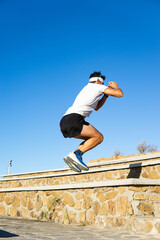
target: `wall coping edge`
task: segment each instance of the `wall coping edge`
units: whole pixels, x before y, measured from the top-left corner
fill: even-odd
[[[123,179],[119,180],[115,180],[103,181],[84,183],[78,183],[74,184],[58,185],[47,186],[31,187],[26,187],[8,188],[4,188],[0,189],[0,193],[5,192],[12,192],[31,191],[42,191],[57,190],[74,189],[91,188],[106,187],[119,186],[140,185],[145,186],[143,185],[150,186],[160,186],[160,182],[159,179]]]

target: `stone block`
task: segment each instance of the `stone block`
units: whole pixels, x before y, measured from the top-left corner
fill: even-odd
[[[103,180],[104,178],[104,173],[102,172],[100,173],[99,174],[99,180]]]
[[[100,202],[104,202],[106,199],[104,194],[100,192],[97,193],[97,198],[98,198]]]
[[[133,226],[137,232],[139,232],[143,231],[143,227],[142,223],[136,220],[133,220]]]
[[[0,206],[0,215],[5,215],[5,213],[6,211],[4,206]]]
[[[47,200],[45,197],[46,201],[46,203],[43,198],[43,205],[44,203],[47,204],[47,208],[50,208],[51,206],[51,204],[54,198],[52,197],[54,196],[49,196]],[[45,206],[46,206],[46,205],[45,204]]]
[[[120,176],[125,175],[127,175],[129,171],[129,169],[125,170],[127,169],[120,169],[119,172]]]
[[[4,200],[4,194],[2,193],[0,193],[0,202],[3,202]]]
[[[119,177],[118,180],[122,179],[126,179],[126,177],[127,176],[123,175]]]
[[[27,206],[27,196],[26,195],[22,195],[21,193],[20,197],[20,201],[22,206],[25,207]]]
[[[45,196],[52,196],[52,198],[60,198],[60,196],[62,193],[62,191],[48,191],[47,195]]]
[[[144,172],[140,175],[144,178],[149,178],[149,174],[145,172]]]
[[[106,215],[107,217],[108,213],[108,208],[106,203],[103,203],[99,210],[99,214],[102,215]]]
[[[91,208],[93,201],[94,200],[90,197],[85,197],[83,201],[83,207],[84,209],[88,209]]]
[[[74,201],[72,196],[70,195],[72,194],[66,193],[65,192],[64,201],[63,199],[63,204],[66,205],[68,204],[71,208],[72,207],[74,206]]]
[[[93,224],[95,220],[94,212],[92,211],[88,212],[87,211],[86,218],[86,223],[89,225]]]
[[[32,210],[34,208],[33,201],[30,199],[29,198],[28,205],[28,210]]]
[[[52,194],[51,194],[54,198],[63,199],[65,196],[65,191],[55,191],[57,192],[53,191],[52,190]]]
[[[84,191],[84,195],[91,195],[93,190],[91,189],[85,189]]]
[[[54,179],[51,178],[47,179],[47,185],[53,185],[53,180]]]
[[[29,192],[27,196],[28,196],[28,198],[32,199],[36,197],[36,192],[34,191],[30,191],[32,192]]]
[[[69,214],[69,220],[71,224],[73,224],[77,223],[77,217],[75,212],[70,211]]]
[[[77,200],[79,201],[76,201],[74,207],[76,210],[80,210],[81,208],[81,201]]]
[[[86,212],[81,212],[79,215],[79,223],[84,224],[86,220]]]
[[[41,179],[36,179],[35,181],[35,185],[39,185],[37,186],[41,185],[40,182],[41,184]]]
[[[128,201],[128,197],[124,196],[120,197],[117,199],[117,208],[119,216],[127,216],[133,214],[133,211],[132,206],[130,201]]]
[[[10,210],[10,215],[11,217],[15,217],[17,214],[17,208],[16,207],[12,207]]]
[[[114,171],[113,174],[113,175],[117,177],[118,175],[118,171]]]
[[[108,187],[102,187],[101,190],[102,193],[104,193],[114,190],[114,188]]]
[[[127,225],[127,220],[124,218],[116,217],[115,220],[115,227],[123,227]]]
[[[37,217],[36,213],[33,211],[30,212],[30,217],[34,219],[38,218]]]
[[[46,207],[48,202],[47,203],[47,198],[45,196],[43,199],[43,206]]]
[[[93,190],[93,194],[94,194],[99,192],[99,188],[94,188]]]
[[[149,221],[145,221],[144,226],[144,231],[147,233],[151,232],[151,231],[153,228],[153,226],[151,222]]]
[[[19,207],[20,205],[20,200],[18,196],[15,196],[13,199],[12,206],[15,207]]]
[[[151,192],[154,193],[160,193],[160,186],[153,186],[155,187],[151,187]]]
[[[160,179],[160,175],[159,174],[156,170],[152,170],[149,174],[149,178],[152,179]]]
[[[105,178],[110,179],[114,179],[115,177],[114,178],[111,171],[107,171],[105,174]]]
[[[135,194],[134,196],[134,200],[147,200],[148,196],[145,194]]]
[[[127,224],[127,220],[125,218],[117,217],[111,217],[107,218],[107,226],[109,223],[110,226],[114,228],[119,227],[125,227]]]
[[[148,173],[151,171],[151,166],[147,166],[143,169]]]
[[[29,214],[28,210],[24,208],[22,208],[22,217],[27,218],[31,217],[29,215]]]
[[[8,205],[10,205],[12,202],[12,200],[10,196],[7,196],[5,199],[5,203]]]
[[[100,203],[97,201],[95,201],[93,205],[94,214],[97,215],[99,212],[100,207]]]
[[[115,198],[118,194],[118,192],[116,191],[111,191],[113,192],[106,193],[105,196],[105,200],[111,199]]]
[[[23,184],[19,181],[20,182],[13,181],[11,182],[10,183],[10,187],[13,188],[21,187],[22,185]]]
[[[83,180],[83,175],[78,175],[77,178],[77,180]]]
[[[45,195],[48,196],[52,195],[51,194],[51,191],[45,191]]]
[[[125,192],[125,187],[121,186],[122,187],[117,187],[118,192],[121,194]]]
[[[139,192],[146,192],[147,191],[149,187],[147,186],[141,186],[143,187],[135,186],[131,186],[127,189],[130,191]]]
[[[60,185],[61,184],[60,181],[58,181],[58,180],[54,182],[54,185]]]
[[[93,177],[95,181],[98,180],[99,180],[99,173],[97,173],[99,172],[95,173],[94,172]],[[87,178],[87,174],[85,177]]]
[[[28,182],[30,187],[36,186],[35,185],[35,184],[34,180],[29,180]]]
[[[156,216],[160,217],[160,203],[158,203],[160,202],[156,203]]]
[[[149,198],[150,201],[160,201],[160,196],[158,196],[150,195]]]
[[[36,211],[40,211],[43,205],[43,202],[40,196],[38,194],[35,205]]]
[[[154,207],[151,203],[147,202],[140,202],[139,207],[138,205],[138,209],[142,212],[141,213],[145,215],[150,215],[154,216]]]
[[[76,195],[76,199],[81,200],[79,199],[83,199],[84,195],[84,193],[80,192],[79,191]]]
[[[115,215],[116,213],[116,201],[109,200],[108,203],[108,213],[112,215]]]

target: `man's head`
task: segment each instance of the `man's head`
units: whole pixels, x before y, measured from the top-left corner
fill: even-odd
[[[89,82],[92,83],[103,84],[105,79],[105,78],[104,74],[102,77],[101,72],[94,72],[90,75],[89,80]]]

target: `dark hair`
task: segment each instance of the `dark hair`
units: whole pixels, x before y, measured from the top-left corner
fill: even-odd
[[[101,77],[104,81],[106,77],[103,75],[101,75],[101,72],[93,72],[90,76],[89,78],[96,77]]]

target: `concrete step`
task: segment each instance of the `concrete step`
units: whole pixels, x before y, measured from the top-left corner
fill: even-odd
[[[138,179],[140,184],[144,184],[149,180],[156,183],[156,180],[160,179],[160,152],[152,154],[141,156],[133,156],[128,158],[124,158],[115,160],[109,160],[98,163],[89,163],[89,171],[83,171],[80,173],[74,172],[67,167],[62,169],[58,169],[39,172],[26,173],[7,175],[3,176],[0,180],[0,188],[20,188],[33,187],[52,186],[65,185],[84,184],[99,185],[108,182],[110,185],[112,180],[114,184],[120,184],[121,186],[121,182],[128,185],[131,181],[135,179],[135,182],[132,181],[134,184]],[[125,179],[127,181],[121,181]]]

